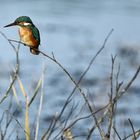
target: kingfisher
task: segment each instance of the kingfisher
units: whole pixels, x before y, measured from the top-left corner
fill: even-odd
[[[19,34],[21,42],[26,45],[30,47],[30,52],[35,55],[38,55],[39,53],[39,48],[38,50],[40,43],[40,35],[39,31],[36,26],[35,26],[30,18],[31,17],[25,16],[21,16],[17,18],[14,22],[9,24],[3,27],[17,26],[16,25],[19,27]]]

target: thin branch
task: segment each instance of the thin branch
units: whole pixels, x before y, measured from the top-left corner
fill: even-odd
[[[12,47],[15,52],[17,51],[15,47],[7,37],[4,33],[0,31],[0,33],[8,42]],[[19,44],[21,42],[16,42]]]
[[[110,139],[112,124],[113,124],[114,112],[114,107],[115,107],[113,102],[112,99],[113,99],[114,87],[113,79],[114,73],[114,65],[116,57],[115,55],[115,57],[111,56],[112,64],[111,68],[110,81],[110,99],[109,103],[110,101],[109,115],[109,122],[107,135],[108,135]]]
[[[95,55],[94,57],[93,55],[93,57],[85,70],[78,81],[78,85],[80,83],[83,78],[89,70],[91,66],[97,57],[105,47],[106,44],[108,40],[112,33],[113,33],[114,29],[111,29],[111,30],[107,35],[103,43],[103,44],[100,49],[99,49]]]
[[[126,140],[134,135],[133,133],[131,134],[130,134],[121,140]],[[140,129],[136,131],[135,132],[135,137],[136,135],[139,136],[140,134]]]
[[[140,64],[136,71],[133,77],[132,78],[125,87],[121,90],[117,96],[115,96],[113,100],[115,101],[113,102],[117,102],[117,100],[125,93],[126,93],[134,81],[137,77],[140,71]]]
[[[120,136],[115,127],[113,127],[113,128],[119,139],[120,140],[122,140]]]
[[[8,42],[12,47],[16,55],[16,62],[14,76],[13,74],[12,80],[5,94],[4,95],[0,100],[0,104],[6,99],[9,94],[10,91],[17,78],[17,76],[19,72],[19,49],[20,43],[18,43],[18,47],[16,50],[16,48],[9,40],[6,36],[5,34],[0,31],[0,33]]]
[[[131,126],[133,132],[134,140],[136,140],[137,139],[135,133],[134,127],[132,121],[131,122],[130,117],[128,120]]]

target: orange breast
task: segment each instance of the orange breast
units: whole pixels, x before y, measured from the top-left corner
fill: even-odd
[[[33,35],[32,31],[28,28],[24,27],[20,27],[19,30],[20,38],[22,42],[29,46],[38,48],[39,44],[39,43],[33,36]]]

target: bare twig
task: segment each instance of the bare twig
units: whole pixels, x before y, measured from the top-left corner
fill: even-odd
[[[54,123],[55,123],[58,116],[57,117],[57,113],[56,113],[53,118],[50,124],[48,130],[47,128],[47,132],[46,130],[41,139],[42,140],[48,140],[50,138],[52,130],[54,127]]]
[[[132,134],[130,134],[121,140],[126,140],[133,136],[134,134],[133,132]],[[140,129],[136,131],[135,130],[135,136],[138,136],[136,137],[140,136]]]
[[[122,140],[120,136],[115,127],[113,127],[113,128],[119,139],[120,140]]]
[[[112,102],[117,102],[118,99],[123,95],[125,94],[123,93],[126,93],[134,81],[137,77],[140,71],[140,66],[139,66],[136,71],[133,77],[132,78],[123,89],[119,92],[117,96],[115,96],[113,100],[115,100]]]
[[[8,42],[12,47],[15,52],[17,51],[15,47],[7,37],[4,33],[0,31],[0,33]],[[21,42],[16,42],[19,44]]]
[[[113,102],[112,102],[114,90],[113,75],[114,77],[114,66],[116,55],[114,58],[112,55],[111,59],[112,57],[111,61],[112,60],[111,72],[110,77],[110,99],[109,103],[110,101],[109,115],[109,121],[108,130],[107,134],[110,139],[112,124],[113,124],[114,112],[114,107],[115,107]]]
[[[16,64],[14,74],[12,78],[12,80],[6,92],[2,98],[0,100],[0,104],[6,99],[9,94],[10,91],[17,78],[17,76],[19,72],[19,45],[21,44],[18,44],[17,50],[16,48],[9,40],[6,36],[5,34],[0,31],[0,33],[8,42],[12,47],[16,55]]]
[[[131,122],[130,117],[128,120],[131,126],[133,132],[134,140],[136,140],[137,139],[135,133],[134,127],[132,121]]]

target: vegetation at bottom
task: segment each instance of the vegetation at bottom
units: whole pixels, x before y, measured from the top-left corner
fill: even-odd
[[[32,96],[26,90],[19,73],[20,73],[20,65],[19,52],[20,46],[24,46],[22,42],[9,39],[4,33],[0,32],[1,36],[5,38],[8,44],[13,48],[15,55],[15,61],[16,63],[13,72],[10,76],[9,81],[9,85],[5,93],[1,93],[0,103],[1,109],[4,103],[8,104],[7,110],[3,110],[3,112],[0,116],[0,139],[3,140],[15,140],[13,139],[22,140],[22,139],[29,140],[91,140],[98,139],[105,140],[115,139],[122,140],[129,140],[127,139],[137,140],[140,135],[140,129],[136,130],[132,120],[128,117],[128,124],[131,129],[130,133],[126,135],[122,135],[124,129],[118,130],[116,122],[116,114],[118,107],[118,103],[124,96],[122,95],[129,96],[128,92],[135,80],[138,76],[140,71],[140,65],[137,66],[137,68],[130,79],[125,83],[119,80],[120,78],[120,65],[116,68],[115,64],[117,56],[111,56],[111,64],[109,82],[108,89],[108,100],[105,105],[97,108],[94,104],[94,100],[91,100],[89,94],[83,88],[80,84],[90,69],[92,65],[96,65],[94,63],[106,46],[106,44],[110,37],[113,31],[113,28],[107,35],[104,40],[103,44],[89,62],[78,80],[76,80],[70,73],[56,58],[54,54],[50,56],[43,52],[39,50],[39,56],[42,55],[47,59],[51,61],[53,65],[57,65],[60,69],[70,80],[74,84],[73,90],[69,93],[64,102],[59,112],[54,112],[54,115],[50,119],[49,123],[43,124],[41,123],[42,112],[47,111],[47,107],[45,110],[42,110],[43,106],[43,98],[48,95],[44,93],[44,89],[45,71],[45,67],[42,68],[42,73],[37,83]],[[23,111],[25,115],[20,118],[16,116],[16,112],[11,109],[14,101],[16,104],[16,108]],[[38,106],[36,110],[36,116],[33,118],[29,117],[31,116],[33,104],[36,100],[40,100]],[[19,95],[23,97],[25,102],[22,108],[20,106]],[[81,122],[87,123],[87,130],[84,132],[82,132],[82,127]],[[77,96],[83,99],[81,101],[79,104],[73,104]],[[34,125],[30,123],[33,119],[35,120]],[[44,125],[42,130],[40,129],[42,125]],[[17,85],[20,88],[17,91]],[[82,114],[83,111],[87,113]],[[22,95],[19,94],[22,93]]]

